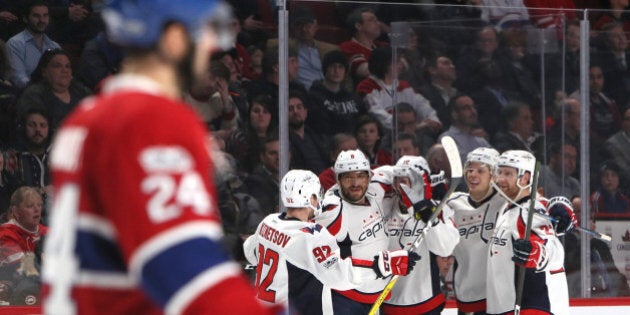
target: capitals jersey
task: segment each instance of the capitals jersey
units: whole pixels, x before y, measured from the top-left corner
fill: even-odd
[[[445,303],[445,297],[440,288],[439,269],[435,259],[435,255],[446,257],[451,255],[453,249],[458,241],[459,235],[452,221],[439,219],[437,223],[427,230],[424,222],[416,220],[412,212],[400,211],[399,197],[392,193],[391,181],[385,175],[389,169],[381,167],[373,171],[375,175],[371,184],[372,190],[383,196],[383,206],[385,210],[385,229],[389,238],[389,250],[408,249],[421,233],[425,233],[423,240],[415,251],[422,257],[408,275],[399,278],[391,293],[391,297],[384,302],[382,308],[384,314],[423,314],[435,310],[441,310]]]
[[[513,311],[515,306],[518,268],[512,260],[513,252],[513,240],[524,239],[530,201],[531,197],[527,196],[516,202],[519,206],[511,204],[504,210],[499,215],[488,251],[487,278],[487,314],[502,314]],[[526,269],[524,289],[522,297],[521,310],[534,310],[542,314],[568,314],[563,309],[562,305],[568,305],[568,294],[565,281],[563,287],[556,274],[563,273],[564,251],[550,221],[546,218],[534,215],[533,219],[530,240],[542,244],[542,250],[538,251],[538,267]],[[545,207],[536,200],[535,211],[545,214]]]
[[[487,255],[489,245],[498,215],[507,205],[507,201],[503,198],[493,189],[491,194],[479,202],[473,201],[467,193],[458,192],[446,203],[444,213],[450,213],[459,231],[459,242],[452,253],[456,260],[453,266],[453,285],[459,311],[464,312],[483,312],[486,308],[486,277]]]
[[[163,96],[157,83],[145,77],[127,74],[114,77],[106,83],[100,96],[86,100],[67,119],[55,138],[51,159],[54,190],[54,200],[50,230],[45,249],[46,259],[43,272],[44,290],[44,310],[46,314],[248,314],[266,312],[254,297],[254,291],[240,272],[240,266],[231,261],[219,242],[222,234],[211,175],[212,166],[206,146],[207,133],[193,112],[184,104]]]
[[[256,232],[245,241],[244,246],[245,255],[249,262],[257,266],[256,273],[257,295],[259,299],[274,304],[287,304],[290,311],[301,315],[316,314],[331,314],[333,310],[330,289],[349,290],[360,286],[363,281],[377,277],[371,267],[373,260],[356,262],[358,267],[354,267],[351,259],[342,259],[335,237],[330,234],[327,229],[316,223],[306,222],[293,218],[289,219],[283,214],[268,215],[259,225]]]
[[[351,257],[352,259],[372,261],[377,253],[388,249],[388,238],[384,231],[382,202],[369,188],[366,194],[367,204],[363,205],[350,203],[341,199],[338,185],[334,185],[325,194],[322,213],[315,218],[315,222],[325,226],[335,238],[340,248],[342,258]],[[355,289],[343,291],[335,290],[340,294],[356,302],[367,304],[373,304],[389,280],[373,277],[373,280],[365,281]],[[369,276],[371,270],[364,270],[362,277]]]

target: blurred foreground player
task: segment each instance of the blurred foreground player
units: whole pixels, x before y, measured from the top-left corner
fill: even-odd
[[[62,126],[55,140],[51,161],[54,183],[54,202],[50,233],[45,245],[44,280],[44,312],[50,314],[265,314],[238,265],[230,260],[218,242],[222,234],[210,170],[212,166],[206,147],[207,133],[191,109],[180,102],[181,88],[206,70],[210,51],[232,40],[222,26],[229,16],[217,1],[109,0],[103,14],[111,40],[127,49],[121,73],[105,83],[100,96],[83,102]]]

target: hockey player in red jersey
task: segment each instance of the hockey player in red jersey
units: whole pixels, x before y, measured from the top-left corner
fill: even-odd
[[[211,171],[212,163],[206,147],[207,132],[191,109],[180,101],[181,88],[206,71],[210,51],[220,46],[225,47],[234,39],[226,33],[229,14],[221,2],[205,0],[110,0],[102,12],[110,40],[127,49],[121,72],[105,83],[99,96],[85,100],[66,120],[54,140],[51,162],[54,191],[54,200],[49,237],[46,242],[43,277],[44,285],[44,313],[50,314],[264,314],[268,312],[255,298],[253,290],[241,272],[240,266],[231,260],[220,244],[222,233]]]
[[[564,250],[548,217],[533,215],[530,240],[524,239],[530,206],[530,198],[536,159],[530,152],[519,150],[508,150],[500,155],[497,162],[496,185],[508,202],[508,207],[499,213],[488,251],[487,280],[487,314],[507,314],[514,311],[517,294],[517,266],[526,268],[520,314],[568,314],[568,294],[565,280],[563,284],[556,275],[563,274]],[[545,206],[536,198],[534,212],[546,213]]]
[[[318,177],[310,171],[302,170],[290,170],[280,182],[281,198],[287,212],[271,214],[260,223],[255,234],[249,237],[244,244],[244,252],[249,262],[257,266],[256,273],[256,281],[258,292],[258,298],[266,302],[288,304],[290,312],[302,315],[317,314],[333,314],[333,309],[330,289],[347,290],[359,287],[362,283],[377,278],[385,278],[391,275],[405,275],[414,267],[417,256],[409,256],[405,250],[374,252],[377,258],[367,259],[341,258],[341,251],[334,236],[329,233],[327,229],[316,223],[308,222],[310,218],[318,215],[321,211],[322,192]]]

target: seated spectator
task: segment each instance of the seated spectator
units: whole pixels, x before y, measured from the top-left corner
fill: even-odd
[[[105,32],[101,32],[92,39],[86,42],[79,59],[76,77],[88,87],[94,91],[99,91],[102,80],[111,75],[118,73],[123,55],[122,50],[109,41]]]
[[[309,115],[312,119],[307,120],[307,125],[323,135],[331,136],[338,133],[347,132],[351,133],[354,129],[357,118],[367,112],[365,106],[355,93],[348,90],[344,83],[346,78],[348,67],[347,59],[341,51],[334,50],[323,56],[322,67],[325,78],[321,81],[315,81],[310,89],[308,97]]]
[[[9,221],[0,226],[0,267],[0,279],[8,282],[10,288],[13,293],[10,299],[10,305],[34,305],[39,299],[39,282],[40,266],[35,261],[41,259],[41,253],[36,257],[36,248],[48,231],[47,227],[41,224],[42,208],[43,201],[37,190],[30,187],[21,187],[14,192],[11,198]]]
[[[213,72],[215,77],[221,78],[222,76],[227,82],[227,90],[238,111],[237,113],[239,125],[243,125],[242,117],[246,116],[249,109],[249,104],[247,98],[247,92],[244,87],[244,82],[241,71],[241,65],[237,49],[234,48],[227,51],[220,51],[212,54],[211,72]],[[228,76],[224,74],[225,70],[216,63],[221,63],[227,68]]]
[[[605,77],[606,87],[605,92],[613,98],[617,104],[623,108],[630,105],[630,93],[627,92],[630,90],[630,53],[628,50],[628,41],[627,34],[624,33],[623,26],[617,23],[611,23],[603,27],[604,46],[601,51],[591,54],[591,61],[600,65]]]
[[[262,63],[263,67],[263,79],[252,81],[247,85],[248,97],[250,104],[253,98],[262,94],[271,96],[275,107],[276,108],[278,103],[279,79],[278,48],[268,49],[264,54]],[[298,90],[306,95],[307,92],[304,86],[297,81],[297,72],[298,68],[297,51],[294,49],[289,49],[288,70],[289,90]],[[277,113],[277,109],[273,110]]]
[[[414,136],[421,152],[426,152],[430,146],[436,142],[437,136],[432,133],[431,130],[427,129],[427,125],[420,122],[418,122],[417,115],[413,107],[408,103],[402,102],[395,105],[396,121],[396,129],[398,133],[406,133]],[[391,148],[391,137],[386,137],[381,146],[384,148]]]
[[[244,75],[245,79],[249,80],[253,80],[260,79],[262,76],[263,71],[262,65],[262,61],[264,54],[264,52],[262,48],[255,45],[251,45],[246,49],[250,57],[250,61],[249,68],[244,70]]]
[[[76,67],[78,59],[85,44],[88,40],[94,38],[98,32],[104,30],[104,25],[100,19],[100,13],[94,12],[91,0],[47,0],[49,7],[51,19],[49,30],[50,36],[56,40],[66,52],[70,53],[72,64]]]
[[[427,70],[430,82],[420,87],[419,92],[430,101],[431,106],[435,109],[440,120],[444,127],[447,128],[450,126],[450,117],[447,106],[451,98],[458,94],[458,90],[453,85],[457,77],[456,67],[450,58],[444,55],[437,55],[436,57],[428,59]]]
[[[401,80],[395,81],[395,70],[392,66],[392,52],[390,47],[379,47],[374,50],[369,60],[369,67],[371,75],[365,79],[361,81],[357,87],[357,93],[364,101],[367,106],[368,110],[381,124],[388,134],[392,129],[392,113],[394,105],[393,100],[394,92],[396,96],[397,103],[404,102],[408,103],[413,107],[416,112],[418,123],[417,129],[424,129],[431,134],[436,135],[441,131],[442,126],[435,111],[427,99],[420,94],[414,91],[407,81]],[[400,67],[399,59],[395,67]],[[397,86],[393,86],[394,82],[399,82]]]
[[[619,175],[623,178],[630,179],[630,107],[624,110],[622,119],[621,130],[606,140],[603,146],[604,156],[609,159],[613,160],[620,169]]]
[[[507,150],[524,150],[532,153],[539,157],[542,152],[543,139],[540,134],[534,131],[534,122],[529,104],[515,101],[511,101],[507,106],[502,109],[498,122],[502,126],[492,139],[491,143],[494,148],[501,153]]]
[[[356,138],[352,134],[346,133],[337,133],[332,138],[332,149],[330,158],[331,160],[331,166],[329,167],[318,175],[323,190],[326,191],[331,187],[336,184],[337,180],[334,173],[333,166],[336,159],[340,152],[348,150],[354,150],[358,149],[358,144]]]
[[[33,108],[39,108],[48,112],[51,119],[50,127],[55,131],[61,122],[78,104],[84,98],[92,94],[90,90],[80,82],[73,78],[71,65],[69,57],[67,53],[60,49],[54,49],[45,52],[33,74],[30,83],[18,99],[17,108],[18,118],[22,118],[26,112]]]
[[[630,289],[627,282],[627,278],[619,271],[614,262],[609,244],[597,238],[590,238],[590,259],[591,297],[615,297],[630,296]],[[582,284],[581,263],[582,259],[581,240],[584,234],[574,230],[573,232],[564,234],[564,244],[565,254],[564,263],[570,297],[582,297]],[[575,196],[571,200],[575,215],[579,222],[585,218],[581,216],[581,197]],[[595,224],[593,218],[593,211],[588,220],[588,228],[595,231]]]
[[[477,31],[475,35],[475,40],[473,46],[464,46],[459,52],[456,62],[456,67],[458,71],[458,78],[455,85],[464,93],[471,93],[482,88],[482,82],[478,78],[477,65],[481,62],[485,62],[493,60],[496,61],[496,55],[499,44],[499,36],[496,29],[491,26],[484,26]]]
[[[620,190],[620,170],[618,165],[611,161],[607,161],[601,166],[599,174],[599,186],[596,191],[592,193],[590,203],[591,201],[591,209],[596,216],[606,216],[606,214],[626,214],[630,218],[630,199],[625,193]]]
[[[251,174],[245,177],[244,184],[247,192],[257,200],[261,208],[264,213],[263,217],[269,214],[279,211],[279,161],[280,146],[278,137],[273,135],[264,140],[260,154],[260,162]]]
[[[385,45],[377,40],[381,34],[381,25],[373,9],[366,7],[359,7],[348,14],[346,21],[346,26],[352,36],[350,40],[343,42],[339,45],[340,49],[346,56],[350,62],[350,73],[353,80],[356,84],[369,76],[371,71],[368,67],[368,61],[370,60],[372,52],[376,47]]]
[[[17,178],[14,177],[12,173],[8,171],[6,166],[5,159],[6,159],[4,150],[0,150],[0,223],[4,223],[7,219],[7,213],[9,209],[11,195],[18,187],[18,183]]]
[[[465,161],[468,153],[479,147],[491,147],[486,139],[475,134],[475,131],[478,127],[478,116],[476,106],[472,98],[464,94],[460,94],[450,99],[448,106],[451,117],[451,127],[440,135],[439,139],[447,135],[452,137],[458,146],[460,156],[462,161]]]
[[[384,134],[382,127],[377,119],[370,115],[364,115],[358,119],[354,133],[355,138],[356,137],[359,149],[363,152],[368,160],[369,160],[372,167],[386,165],[392,165],[393,161],[391,155],[385,150],[380,148],[380,144]]]
[[[210,66],[203,80],[196,80],[184,95],[184,100],[195,109],[201,120],[211,130],[220,131],[224,133],[228,133],[237,128],[238,113],[234,102],[228,89],[228,85],[230,74],[229,69],[222,63],[218,61],[212,61]]]
[[[503,76],[503,71],[499,63],[495,60],[486,60],[479,62],[476,66],[476,74],[475,80],[481,83],[481,87],[470,94],[471,97],[477,105],[477,109],[479,116],[479,123],[489,135],[490,139],[498,130],[498,125],[496,122],[496,114],[501,112],[502,108],[506,106],[513,98],[504,87]]]
[[[23,31],[10,38],[7,42],[8,49],[12,71],[11,81],[17,88],[24,88],[29,81],[31,75],[38,65],[41,57],[45,51],[60,48],[59,44],[48,37],[45,33],[50,21],[49,10],[47,2],[43,0],[32,0],[25,8],[22,17],[27,27]]]
[[[49,122],[50,120],[44,111],[37,109],[31,109],[27,113],[20,126],[21,134],[21,142],[17,144],[19,151],[17,165],[17,175],[21,185],[25,185],[37,189],[43,199],[46,201],[47,196],[51,194],[51,182],[48,161],[52,136]],[[44,214],[43,218],[46,219],[46,209],[44,209]]]
[[[305,96],[296,91],[290,91],[288,100],[289,124],[290,133],[289,138],[292,164],[292,168],[299,169],[306,169],[318,174],[325,170],[329,166],[328,156],[330,151],[328,147],[328,140],[317,133],[304,124],[308,118],[308,111],[304,103]]]
[[[231,154],[238,162],[238,167],[240,171],[251,173],[258,163],[261,150],[264,139],[270,136],[276,132],[277,120],[277,111],[270,96],[266,95],[258,95],[253,99],[247,115],[245,118],[247,125],[234,131],[226,141],[226,147],[225,151]]]
[[[550,142],[548,153],[549,155],[547,164],[541,167],[539,178],[539,185],[544,191],[543,196],[562,196],[569,198],[576,195],[580,195],[580,184],[578,180],[570,175],[575,171],[576,166],[577,154],[576,148],[571,142],[560,143],[562,142]]]
[[[393,159],[397,161],[401,157],[405,155],[420,156],[421,152],[420,147],[416,138],[413,134],[403,133],[399,133],[397,138],[393,145],[392,152],[393,150]]]
[[[0,146],[13,141],[14,133],[16,127],[15,106],[20,90],[14,86],[10,81],[11,73],[11,68],[5,42],[0,39]]]

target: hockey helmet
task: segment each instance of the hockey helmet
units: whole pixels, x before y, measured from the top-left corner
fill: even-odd
[[[466,163],[466,168],[470,162],[471,163],[476,162],[485,164],[489,167],[490,171],[494,171],[496,167],[497,163],[497,159],[499,158],[499,152],[493,148],[483,147],[479,147],[468,153]]]
[[[306,170],[290,170],[283,178],[280,185],[281,191],[281,198],[284,206],[288,208],[298,208],[309,207],[313,209],[315,213],[315,216],[319,214],[323,197],[323,191],[318,177],[310,171]],[[313,207],[311,203],[311,198],[314,194],[317,198],[317,207]]]
[[[358,150],[346,150],[339,153],[335,162],[333,169],[336,176],[338,178],[340,174],[357,171],[365,171],[369,174],[371,171],[370,164],[368,160],[365,156],[363,152],[357,149]]]
[[[499,157],[497,161],[497,167],[511,167],[517,169],[518,178],[520,179],[526,172],[530,172],[533,176],[535,169],[536,159],[533,154],[527,151],[521,150],[509,150],[502,153]],[[532,184],[531,178],[529,182],[525,187],[520,188],[525,188]]]
[[[221,48],[226,49],[233,45],[234,35],[229,31],[230,8],[221,1],[213,0],[182,0],[178,1],[166,0],[108,0],[102,11],[102,16],[107,27],[107,33],[111,42],[124,46],[146,48],[156,44],[165,25],[170,22],[181,22],[194,41],[201,34],[201,30],[211,22],[217,37],[217,45]]]

